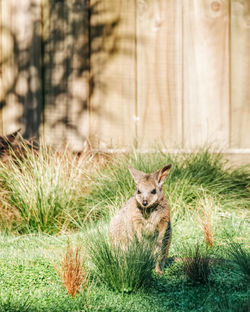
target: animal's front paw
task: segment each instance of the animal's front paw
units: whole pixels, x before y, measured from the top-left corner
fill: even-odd
[[[161,268],[156,267],[155,270],[158,275],[163,275],[163,271],[161,270],[159,269]]]

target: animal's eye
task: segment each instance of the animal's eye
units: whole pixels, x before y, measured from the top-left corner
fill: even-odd
[[[150,192],[153,194],[156,194],[156,189],[154,189]]]
[[[138,188],[137,193],[137,194],[141,194],[141,192]]]

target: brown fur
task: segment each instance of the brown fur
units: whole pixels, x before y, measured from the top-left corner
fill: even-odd
[[[25,139],[20,140],[20,136],[19,133],[21,129],[18,130],[5,136],[0,136],[0,161],[7,164],[10,160],[14,156],[18,158],[22,158],[26,154],[27,150],[26,148],[31,149],[34,151],[38,151],[38,147],[35,143],[30,140],[23,140]]]
[[[128,200],[120,211],[111,219],[110,226],[110,237],[112,242],[121,246],[126,246],[127,239],[132,239],[135,234],[140,241],[144,233],[152,236],[156,233],[158,233],[157,243],[155,249],[156,253],[160,255],[157,260],[155,269],[158,274],[162,274],[162,270],[164,267],[165,261],[167,257],[171,239],[170,211],[168,203],[163,193],[162,188],[163,183],[172,165],[168,165],[154,173],[149,175],[135,169],[129,168],[130,172],[134,179],[137,189],[133,197]]]
[[[0,157],[2,157],[8,153],[10,147],[11,148],[12,148],[20,130],[20,129],[8,135],[4,136],[0,136]]]

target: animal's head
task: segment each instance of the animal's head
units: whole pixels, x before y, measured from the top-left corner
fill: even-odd
[[[7,151],[8,152],[9,147],[12,147],[14,142],[15,142],[16,138],[18,134],[21,129],[18,130],[6,136],[0,136],[0,156],[4,155]]]
[[[155,204],[161,199],[163,194],[162,191],[162,186],[171,168],[171,164],[170,164],[151,174],[147,174],[141,171],[137,170],[133,168],[128,168],[135,182],[136,186],[136,192],[135,197],[137,202],[142,208],[146,208],[150,207]]]

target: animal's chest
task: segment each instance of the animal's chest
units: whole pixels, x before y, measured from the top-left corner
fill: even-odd
[[[148,235],[152,235],[156,232],[158,231],[158,227],[159,219],[155,213],[152,213],[152,214],[144,216],[142,214],[141,219],[142,232]]]

